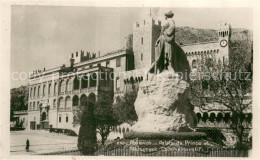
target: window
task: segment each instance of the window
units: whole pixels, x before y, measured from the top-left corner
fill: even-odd
[[[106,61],[106,67],[109,67],[110,61]]]
[[[39,106],[39,100],[37,103],[36,110],[38,110]]]
[[[38,88],[38,96],[40,96],[40,85]]]
[[[57,107],[56,106],[56,99],[54,99],[53,102],[53,108]]]
[[[120,87],[120,80],[118,76],[116,79],[116,89],[118,90]]]
[[[72,58],[74,58],[74,54],[72,52],[71,57]]]
[[[197,62],[198,61],[194,60],[192,62],[192,68],[196,68],[197,66]]]
[[[90,65],[89,68],[92,68],[93,66],[94,65]]]
[[[76,57],[78,57],[78,52],[76,52]]]
[[[45,84],[43,87],[43,96],[45,96]]]
[[[33,102],[33,110],[35,110],[35,102]]]
[[[121,58],[117,58],[116,61],[116,67],[120,67],[121,65]]]
[[[61,122],[61,115],[59,118],[59,122]]]
[[[49,84],[48,94],[50,95],[51,91],[51,84]]]
[[[66,116],[66,124],[68,121],[68,116]]]
[[[99,64],[98,62],[97,66],[101,66],[100,62]]]
[[[143,46],[143,36],[141,39],[141,43]]]
[[[54,88],[54,93],[56,93],[57,83],[55,83]]]
[[[141,61],[143,61],[143,53],[141,53]]]

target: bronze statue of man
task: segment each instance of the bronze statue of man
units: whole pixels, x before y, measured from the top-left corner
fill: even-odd
[[[166,70],[179,73],[183,78],[185,73],[188,74],[190,73],[189,63],[186,56],[184,52],[175,42],[175,23],[173,19],[174,13],[171,11],[169,11],[165,13],[165,18],[166,22],[162,25],[161,32],[160,36],[156,42],[155,47],[156,54],[158,58],[156,60],[154,64],[153,63],[149,71],[150,72],[154,72],[152,73],[158,74]],[[189,78],[187,76],[186,81],[189,81]]]
[[[175,23],[173,19],[174,14],[173,13],[172,11],[169,11],[165,13],[165,17],[166,23],[162,26],[161,33],[159,38],[156,42],[157,52],[159,52],[160,53],[156,53],[160,55],[158,61],[156,65],[157,71],[158,69],[160,73],[161,72],[165,69],[175,72],[172,66],[172,61],[171,61],[173,54],[174,51],[173,46],[175,42]]]

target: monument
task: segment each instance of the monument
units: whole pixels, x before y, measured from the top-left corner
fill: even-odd
[[[190,70],[188,61],[185,54],[178,49],[178,46],[175,42],[175,24],[173,20],[173,11],[169,11],[165,13],[166,23],[162,27],[160,36],[156,43],[155,49],[158,59],[151,65],[145,81],[140,84],[137,98],[135,102],[135,107],[138,118],[138,122],[133,126],[133,130],[139,132],[157,132],[172,131],[176,132],[185,131],[194,131],[196,124],[196,117],[189,99],[189,78],[183,77],[186,71],[189,75]]]
[[[189,152],[196,154],[203,152],[207,146],[215,146],[206,139],[206,134],[202,132],[196,132],[195,129],[197,121],[192,105],[190,102],[190,91],[189,78],[185,77],[185,73],[189,75],[190,71],[189,64],[186,56],[180,47],[175,42],[175,24],[173,20],[173,11],[165,12],[165,18],[166,22],[162,27],[160,36],[156,43],[155,50],[157,58],[150,68],[144,81],[139,85],[139,89],[136,101],[135,102],[135,109],[139,120],[133,125],[131,132],[126,132],[124,135],[124,139],[116,145],[124,145],[124,147],[129,147],[130,151],[137,153],[143,152],[148,153],[154,153],[154,155],[159,155],[169,151],[178,152],[178,153]]]

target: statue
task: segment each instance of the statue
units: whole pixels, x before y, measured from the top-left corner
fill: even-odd
[[[175,42],[175,24],[172,18],[174,13],[170,11],[165,13],[166,23],[162,27],[160,36],[156,43],[156,49],[157,58],[150,68],[147,74],[147,79],[140,83],[137,97],[135,103],[135,109],[139,120],[132,127],[133,131],[142,132],[160,132],[171,131],[176,132],[189,131],[193,131],[197,123],[196,118],[190,99],[189,77],[185,75],[190,73],[189,63],[183,50]]]
[[[174,13],[171,11],[169,11],[165,13],[165,18],[166,22],[162,27],[160,36],[156,42],[155,47],[156,57],[158,57],[154,63],[151,66],[148,72],[149,73],[159,74],[165,70],[167,70],[174,73],[179,73],[182,78],[183,76],[184,78],[185,72],[188,76],[190,72],[189,63],[184,52],[175,42],[175,23],[173,19]],[[187,76],[186,81],[189,81],[189,78]]]

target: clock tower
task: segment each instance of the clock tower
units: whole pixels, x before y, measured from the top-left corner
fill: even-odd
[[[217,60],[219,61],[223,64],[227,64],[229,61],[229,44],[231,32],[230,28],[230,24],[226,23],[223,23],[219,25],[218,33],[219,41],[218,39],[219,47],[219,53],[217,55]]]

